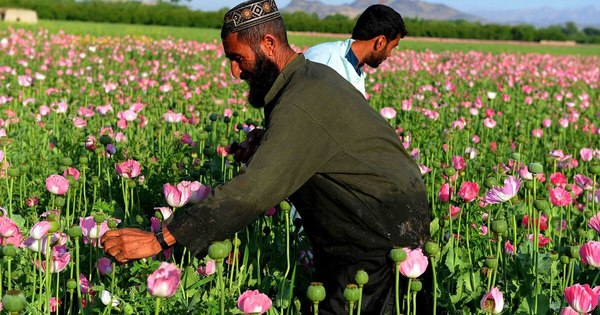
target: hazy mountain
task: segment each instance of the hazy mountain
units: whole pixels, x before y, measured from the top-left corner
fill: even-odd
[[[293,0],[281,11],[288,12],[302,11],[309,13],[317,13],[320,18],[325,16],[338,13],[352,17],[359,15],[364,9],[373,4],[379,3],[388,5],[401,13],[403,17],[417,17],[426,19],[443,20],[450,20],[463,19],[472,21],[481,19],[477,17],[459,11],[442,4],[434,4],[422,1],[408,0],[358,0],[346,5],[328,5],[316,0]]]
[[[507,10],[479,11],[473,11],[469,12],[486,20],[506,24],[514,24],[525,23],[537,26],[544,26],[560,24],[561,25],[570,21],[574,22],[579,26],[600,26],[600,10],[593,6],[589,6],[580,8],[566,9],[557,9],[546,6],[533,9]]]

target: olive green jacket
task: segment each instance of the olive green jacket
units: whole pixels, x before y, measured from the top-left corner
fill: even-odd
[[[347,261],[353,261],[365,256],[384,255],[394,246],[419,246],[428,238],[429,214],[425,189],[418,166],[406,152],[393,129],[367,102],[360,92],[334,71],[326,66],[308,61],[299,54],[282,71],[265,98],[266,131],[261,144],[244,172],[213,191],[212,195],[197,205],[184,209],[185,212],[168,225],[169,231],[194,254],[204,254],[212,241],[225,239],[255,220],[258,216],[288,197],[299,211],[307,234],[316,252],[330,259],[341,258]]]

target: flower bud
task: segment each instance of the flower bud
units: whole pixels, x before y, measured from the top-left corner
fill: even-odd
[[[97,212],[93,217],[94,221],[95,222],[99,224],[105,221],[106,216],[101,212]]]
[[[547,211],[549,208],[549,203],[545,200],[535,200],[534,202],[534,206],[537,210],[542,211]]]
[[[561,255],[561,259],[560,257],[561,263],[562,263],[566,265],[567,264],[569,264],[570,260],[568,256],[564,255],[562,257]]]
[[[533,162],[528,165],[528,171],[533,174],[539,174],[543,173],[543,167],[541,163]]]
[[[369,279],[367,272],[361,269],[362,270],[358,270],[355,276],[355,280],[358,285],[361,286],[362,286],[368,283]]]
[[[519,153],[515,152],[514,151],[511,155],[511,157],[514,161],[515,160],[519,161],[521,159],[521,155]]]
[[[291,209],[291,205],[286,201],[282,201],[280,204],[280,207],[283,212],[288,213]]]
[[[570,246],[569,249],[569,255],[571,258],[578,259],[580,258],[580,254],[579,251],[580,247],[578,246]]]
[[[60,227],[58,223],[59,222],[53,221],[47,221],[50,223],[50,227],[48,231],[50,233],[54,233],[58,231]]]
[[[432,241],[427,241],[424,247],[425,253],[428,255],[426,256],[432,257],[436,255],[440,252],[440,248],[438,244],[437,243]]]
[[[137,185],[135,180],[130,179],[126,181],[127,187],[131,188],[135,188],[136,186]]]
[[[557,251],[553,251],[550,253],[550,257],[552,261],[557,261],[559,259],[559,255]]]
[[[98,176],[92,176],[91,178],[92,184],[97,185],[99,184],[99,180]]]
[[[209,116],[209,120],[213,122],[216,121],[217,121],[218,118],[217,114],[213,113],[212,112]]]
[[[77,285],[77,284],[76,280],[72,279],[70,279],[68,280],[66,285],[68,290],[72,290],[76,289]]]
[[[589,168],[589,172],[594,175],[600,175],[600,165],[591,165]]]
[[[493,177],[487,177],[484,182],[484,186],[487,188],[491,188],[497,185],[497,182],[495,178]]]
[[[135,313],[134,309],[130,304],[126,304],[123,306],[123,310],[124,314],[129,315],[131,315]]]
[[[54,202],[55,206],[60,208],[64,206],[66,202],[65,199],[66,198],[60,197],[62,196],[58,196],[56,197]]]
[[[204,141],[208,139],[209,135],[206,131],[201,131],[199,135],[199,139],[202,141]]]
[[[89,161],[87,157],[83,156],[82,155],[79,159],[79,164],[83,165],[87,165]]]
[[[405,260],[407,257],[406,251],[403,250],[405,249],[399,248],[393,248],[390,252],[390,257],[395,263],[399,263]]]
[[[485,266],[490,269],[494,269],[498,267],[497,266],[498,264],[496,259],[494,258],[489,258],[485,260]]]
[[[115,218],[110,218],[107,223],[108,227],[111,229],[115,229],[117,227],[118,223]]]
[[[7,174],[12,177],[16,177],[20,176],[21,173],[19,168],[17,167],[9,167],[7,171]]]
[[[529,189],[533,189],[534,185],[533,181],[525,181],[524,184],[525,188]]]
[[[455,169],[451,167],[448,167],[444,169],[444,174],[449,177],[453,176],[454,174],[455,176],[456,171]]]
[[[6,294],[2,299],[2,306],[4,310],[10,313],[18,313],[25,308],[27,303],[24,295],[21,291],[17,290],[9,290]]]
[[[144,223],[144,218],[140,215],[136,215],[135,219],[137,224],[139,224],[140,225]]]
[[[8,257],[13,257],[16,255],[16,251],[15,247],[11,244],[7,244],[2,248],[2,252],[3,256]]]
[[[417,292],[421,291],[423,286],[421,282],[421,281],[415,279],[411,281],[411,286],[410,291],[413,292]]]
[[[72,225],[67,231],[67,235],[72,238],[78,238],[82,236],[82,228],[78,225]]]
[[[312,282],[308,288],[307,291],[307,295],[308,299],[314,303],[317,303],[322,301],[325,299],[326,293],[325,289],[322,283],[316,282]]]
[[[20,168],[20,173],[23,174],[27,174],[29,172],[30,168],[31,167],[27,164],[24,163],[20,165],[19,170]]]
[[[62,158],[60,163],[61,163],[62,166],[71,166],[73,163],[72,159],[68,157],[64,157],[66,158]]]
[[[102,135],[99,139],[99,142],[105,146],[112,143],[112,138],[110,136],[106,135]]]
[[[230,251],[230,247],[228,248],[227,244],[223,242],[217,242],[219,241],[215,242],[214,242],[209,246],[208,250],[208,254],[211,259],[217,260],[221,260],[229,256]]]
[[[348,284],[344,290],[343,295],[345,300],[352,303],[359,300],[360,296],[360,292],[358,288],[355,284]]]
[[[503,234],[507,232],[508,226],[506,221],[504,220],[496,220],[492,222],[491,227],[492,231],[497,234]]]

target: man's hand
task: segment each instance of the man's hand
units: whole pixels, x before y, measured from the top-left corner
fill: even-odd
[[[161,246],[154,235],[155,233],[133,228],[122,228],[124,229],[111,230],[106,232],[101,239],[102,245],[106,253],[114,257],[118,262],[125,263],[131,260],[150,257],[159,253],[162,251]]]
[[[256,128],[258,129],[254,129],[247,134],[246,140],[241,143],[237,144],[237,143],[230,146],[228,153],[233,154],[235,160],[237,161],[246,163],[254,154],[257,150],[265,133],[265,129],[260,129]]]

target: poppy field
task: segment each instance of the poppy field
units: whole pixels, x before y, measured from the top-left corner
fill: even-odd
[[[274,206],[228,240],[215,240],[206,257],[195,257],[179,245],[149,259],[120,264],[105,255],[98,239],[109,229],[130,227],[154,231],[188,205],[202,201],[213,189],[234,177],[242,166],[226,153],[229,143],[243,141],[248,131],[262,126],[263,113],[247,104],[247,84],[232,78],[220,42],[134,36],[87,36],[37,29],[8,28],[0,31],[0,276],[0,314],[298,314],[302,303],[311,303],[314,314],[327,293],[313,278],[313,255],[300,218],[286,201]],[[404,294],[396,296],[396,314],[420,314],[413,303],[424,270],[433,268],[433,298],[436,314],[600,314],[600,86],[600,58],[596,56],[413,50],[404,49],[400,46],[378,69],[366,68],[369,104],[395,128],[399,138],[421,169],[431,209],[431,240],[421,248],[390,248],[396,277],[410,278]],[[355,281],[345,288],[349,314],[360,314],[362,286],[368,283],[368,273],[358,272]]]

